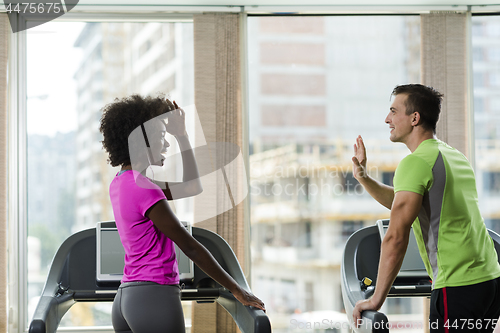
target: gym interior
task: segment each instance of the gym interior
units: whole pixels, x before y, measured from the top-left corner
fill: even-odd
[[[186,110],[186,123],[194,147],[223,141],[238,146],[238,153],[203,178],[204,190],[200,196],[172,201],[171,207],[196,239],[206,246],[234,279],[265,302],[266,312],[242,306],[225,290],[179,253],[184,262],[182,302],[187,333],[277,332],[351,332],[351,310],[356,301],[371,296],[370,276],[377,270],[380,243],[390,211],[376,203],[352,175],[352,160],[355,137],[362,135],[366,143],[370,176],[391,186],[396,166],[410,152],[404,145],[391,143],[385,118],[391,102],[391,91],[397,84],[420,83],[435,87],[445,95],[436,136],[462,152],[474,167],[481,212],[498,252],[500,221],[500,4],[491,0],[385,0],[308,0],[218,0],[148,1],[127,0],[68,0],[51,4],[61,10],[55,18],[40,12],[37,6],[14,7],[21,1],[0,3],[0,189],[0,267],[0,333],[75,332],[111,333],[111,304],[119,282],[120,262],[114,267],[119,246],[108,190],[118,168],[110,167],[100,141],[99,122],[103,105],[134,93],[145,95],[165,94]],[[410,241],[406,271],[401,273],[379,314],[371,314],[370,321],[388,321],[387,329],[396,332],[427,332],[430,287],[415,248]],[[176,158],[166,168],[151,171],[152,178],[173,181],[183,178]]]

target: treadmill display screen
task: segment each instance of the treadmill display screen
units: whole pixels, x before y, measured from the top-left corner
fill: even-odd
[[[115,230],[109,230],[103,229],[101,232],[100,272],[103,274],[118,275],[122,275],[124,266],[124,258],[125,254],[118,232]]]
[[[116,227],[113,222],[101,222],[97,224],[96,233],[96,248],[97,252],[96,261],[96,280],[99,282],[119,282],[123,276],[124,262],[125,252]],[[176,256],[178,263],[178,267],[181,280],[191,280],[194,276],[194,263],[175,245]],[[183,222],[186,228],[191,234],[191,227]]]
[[[428,277],[428,275],[424,264],[419,252],[418,246],[415,237],[412,227],[410,231],[410,235],[408,247],[404,258],[403,263],[398,276],[403,276],[408,275],[415,276]],[[380,235],[382,240],[386,233],[389,226],[389,220],[378,220],[377,223],[379,230]]]

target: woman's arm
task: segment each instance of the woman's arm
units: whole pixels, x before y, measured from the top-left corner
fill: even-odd
[[[183,168],[183,182],[163,182],[153,181],[162,188],[168,200],[178,199],[193,196],[201,193],[203,190],[194,153],[190,143],[188,135],[185,126],[185,114],[184,110],[178,107],[174,100],[174,103],[176,109],[169,112],[166,128],[167,132],[174,136],[178,142],[181,153]]]
[[[264,303],[255,296],[242,288],[235,281],[219,264],[208,250],[191,235],[173,213],[165,199],[154,204],[146,214],[153,222],[157,228],[169,238],[176,243],[179,247],[196,265],[220,284],[229,290],[235,297],[239,301],[244,305],[256,307],[265,311]]]
[[[170,190],[171,198],[175,199],[192,196],[200,194],[203,190],[198,170],[197,164],[187,133],[175,137],[179,145],[181,152],[183,168],[183,183],[175,182],[167,182],[167,188]]]
[[[203,190],[195,157],[189,141],[189,138],[187,134],[176,136],[181,152],[183,168],[183,182],[163,182],[151,180],[162,189],[168,201],[171,200],[194,196],[200,194]]]

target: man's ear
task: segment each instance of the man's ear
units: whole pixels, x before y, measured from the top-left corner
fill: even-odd
[[[414,112],[412,115],[412,120],[411,124],[412,126],[416,126],[420,124],[421,116],[420,118],[420,113],[418,112]]]

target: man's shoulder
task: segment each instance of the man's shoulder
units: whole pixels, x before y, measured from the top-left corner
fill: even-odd
[[[416,161],[423,161],[431,168],[433,167],[442,149],[446,147],[453,149],[445,143],[439,140],[431,139],[432,140],[427,140],[421,143],[417,149],[411,154],[406,157],[415,163],[420,163]]]
[[[423,158],[412,153],[404,158],[399,164],[396,170],[394,178],[394,192],[405,191],[414,192],[423,195],[429,189],[433,181],[432,166]]]
[[[396,172],[400,171],[399,172],[416,169],[432,169],[432,165],[428,162],[428,159],[423,158],[423,157],[413,153],[406,156],[406,157],[401,160],[397,167]]]

